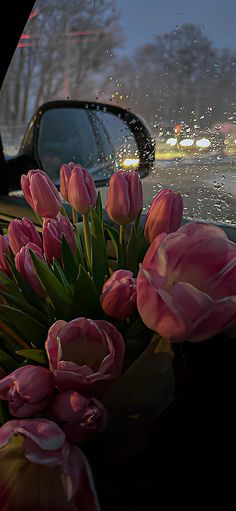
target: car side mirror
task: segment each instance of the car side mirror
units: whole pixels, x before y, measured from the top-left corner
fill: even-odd
[[[46,171],[56,184],[59,185],[59,172],[62,164],[70,162],[79,163],[90,171],[97,186],[102,186],[108,181],[113,172],[119,169],[125,169],[135,168],[141,177],[147,176],[155,159],[155,146],[148,129],[140,118],[129,111],[116,106],[99,103],[67,100],[68,101],[55,101],[43,104],[37,111],[26,131],[19,154],[35,161],[36,166]]]

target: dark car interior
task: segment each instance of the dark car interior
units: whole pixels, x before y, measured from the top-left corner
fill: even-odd
[[[214,509],[216,502],[221,510],[235,510],[235,457],[236,451],[235,428],[236,354],[235,340],[222,335],[203,343],[186,343],[182,346],[175,345],[175,375],[176,381],[175,402],[155,423],[148,441],[148,445],[143,454],[132,453],[129,463],[120,478],[119,465],[113,468],[113,479],[117,478],[118,482],[115,494],[106,488],[99,486],[99,477],[97,483],[102,510],[126,509],[130,511],[149,509],[158,510],[182,508],[194,509],[197,504],[204,508]],[[34,0],[15,1],[5,0],[1,3],[2,11],[0,19],[1,27],[1,51],[0,84],[2,84],[10,62],[27,19],[34,4]],[[11,217],[13,198],[8,197],[9,165],[4,158],[2,144],[0,139],[0,206],[5,215],[6,223]],[[15,170],[11,165],[11,172],[20,172],[27,171],[24,159],[20,157],[15,164]],[[14,210],[20,218],[24,215],[25,201],[15,200]],[[126,475],[134,469],[133,487],[127,488],[125,483]],[[129,493],[127,508],[124,507],[122,497],[125,493]],[[3,31],[3,27],[7,27],[7,34]]]

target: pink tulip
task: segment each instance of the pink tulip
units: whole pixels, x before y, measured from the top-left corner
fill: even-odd
[[[69,181],[71,174],[72,171],[76,166],[77,165],[72,162],[71,162],[67,164],[63,164],[60,169],[60,193],[64,200],[68,202],[68,189]]]
[[[60,320],[55,322],[49,330],[47,339],[45,345],[48,357],[51,371],[53,371],[56,384],[61,391],[70,390],[74,390],[90,397],[100,397],[113,380],[121,374],[125,348],[123,338],[117,329],[111,324],[102,320],[93,320],[85,318],[78,318],[68,322]]]
[[[22,220],[18,219],[14,219],[14,220],[10,222],[8,229],[9,243],[12,251],[16,255],[20,250],[21,248],[31,242],[38,246],[42,249],[42,241],[40,236],[34,225],[29,218],[23,218]]]
[[[21,187],[24,194],[25,198],[32,208],[39,215],[43,217],[51,217],[56,218],[61,208],[61,199],[56,187],[47,174],[41,170],[37,169],[38,170],[30,170],[27,175],[21,175]]]
[[[48,403],[54,388],[54,383],[52,373],[46,368],[39,366],[27,365],[17,369],[2,379],[0,381],[0,399],[5,400],[9,402],[9,410],[12,415],[21,418],[28,417],[36,413],[44,411]]]
[[[183,202],[182,198],[180,194],[168,189],[164,189],[158,193],[151,204],[147,215],[145,227],[145,235],[150,242],[150,243],[160,234],[164,232],[168,234],[171,232],[174,232],[180,227],[182,218],[183,210]]]
[[[68,189],[68,200],[70,204],[74,209],[82,214],[87,214],[90,207],[95,207],[97,199],[97,191],[93,180],[88,170],[84,168],[77,164],[72,170],[69,180]]]
[[[224,231],[215,226],[198,223],[190,223],[182,227],[175,233],[156,238],[150,247],[145,257],[137,279],[137,303],[140,316],[148,328],[173,341],[201,341],[214,336],[227,328],[236,321],[236,245],[229,241]]]
[[[136,281],[133,277],[133,273],[130,271],[121,269],[114,272],[112,276],[107,280],[103,287],[102,294],[100,298],[101,305],[105,313],[109,316],[119,319],[123,320],[129,317],[136,309]]]
[[[65,433],[68,441],[78,444],[103,431],[107,425],[107,411],[100,401],[94,398],[88,399],[73,390],[61,393],[56,396],[53,401],[50,409],[53,416],[60,425]]]
[[[135,171],[117,171],[110,177],[109,187],[106,204],[106,210],[110,218],[115,222],[122,225],[133,222],[136,218],[143,206],[143,195],[142,182],[137,172]]]
[[[6,257],[10,255],[9,246],[9,239],[7,235],[0,235],[0,271],[2,271],[11,276],[11,272],[8,265]]]
[[[5,511],[47,511],[51,510],[60,511],[99,511],[99,505],[90,468],[84,455],[78,448],[66,442],[64,433],[57,424],[49,420],[41,418],[37,419],[14,420],[7,422],[0,428],[0,495],[1,509]]]
[[[42,261],[46,262],[44,258],[43,253],[39,246],[33,243],[29,243],[24,247],[22,247],[20,251],[16,254],[15,259],[15,265],[17,269],[36,293],[39,297],[44,297],[45,293],[38,279],[32,260],[30,253],[31,249]]]
[[[72,253],[75,253],[76,245],[75,241],[75,237],[72,225],[68,218],[61,215],[60,214],[58,219],[54,219],[50,218],[44,219],[43,226],[43,240],[44,252],[49,262],[52,263],[54,257],[61,263],[62,259],[62,238],[64,234]]]

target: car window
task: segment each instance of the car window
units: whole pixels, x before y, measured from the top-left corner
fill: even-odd
[[[1,91],[0,102],[0,124],[5,154],[9,157],[17,155],[26,126],[38,106],[47,101],[58,99],[73,99],[97,101],[121,106],[131,110],[142,118],[148,126],[156,145],[156,158],[153,170],[143,181],[146,212],[153,197],[162,187],[170,187],[182,192],[185,205],[185,216],[223,222],[230,224],[236,223],[236,49],[235,26],[236,5],[235,0],[214,0],[201,0],[197,2],[160,0],[67,0],[37,0],[18,45]],[[101,117],[83,116],[90,133],[89,138],[95,163],[99,161],[99,151],[95,138],[100,138],[110,152],[110,163],[114,161],[112,144],[105,132],[115,133],[116,125],[115,118],[106,125],[101,113]],[[85,148],[88,141],[80,132],[81,146]],[[124,156],[122,143],[117,147],[123,161]],[[131,147],[130,154],[134,158],[135,148]]]

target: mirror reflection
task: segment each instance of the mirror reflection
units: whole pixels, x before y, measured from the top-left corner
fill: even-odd
[[[59,184],[59,176],[60,166],[64,163],[72,162],[80,164],[88,169],[92,175],[94,180],[97,181],[108,179],[114,171],[123,168],[137,167],[139,162],[138,155],[138,148],[134,137],[128,125],[120,118],[104,110],[90,110],[87,108],[54,108],[45,112],[42,116],[40,124],[37,149],[39,158],[43,168],[50,176],[56,184]]]

